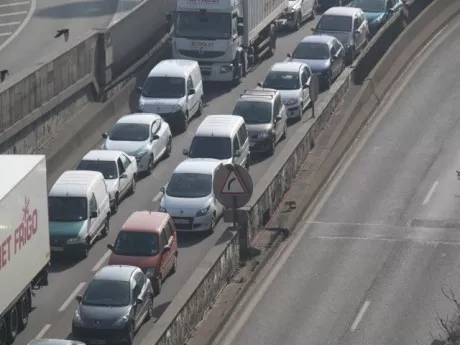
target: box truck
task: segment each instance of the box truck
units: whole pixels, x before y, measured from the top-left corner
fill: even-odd
[[[0,184],[0,345],[5,345],[13,342],[16,336],[27,324],[33,296],[32,290],[48,284],[47,273],[50,257],[50,251],[48,221],[47,192],[46,161],[44,155],[0,155],[0,165],[2,169]]]
[[[171,13],[167,15],[167,21],[174,24],[172,39],[172,54],[174,59],[191,59],[199,62],[203,79],[209,81],[238,82],[247,72],[249,67],[255,64],[264,57],[273,55],[276,48],[276,21],[288,4],[288,0],[179,0],[173,17]]]

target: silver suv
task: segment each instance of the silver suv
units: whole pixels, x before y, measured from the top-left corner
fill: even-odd
[[[253,90],[247,90],[242,94],[237,102],[232,114],[241,116],[244,118],[248,133],[251,153],[266,153],[269,155],[273,155],[276,146],[278,142],[286,137],[287,131],[287,115],[285,107],[282,102],[280,92],[272,89],[255,89]]]

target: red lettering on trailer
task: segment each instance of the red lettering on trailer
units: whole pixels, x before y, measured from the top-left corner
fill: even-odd
[[[10,261],[11,257],[11,235],[9,235],[0,245],[0,270],[2,270],[7,264]]]

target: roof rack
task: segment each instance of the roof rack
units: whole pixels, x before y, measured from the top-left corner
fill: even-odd
[[[245,90],[242,96],[252,96],[267,97],[271,99],[275,96],[277,92],[276,90],[268,89],[255,89],[251,90]]]

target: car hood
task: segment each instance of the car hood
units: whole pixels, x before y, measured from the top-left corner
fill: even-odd
[[[147,145],[148,141],[137,142],[125,141],[113,141],[109,139],[108,138],[104,146],[106,150],[113,150],[122,151],[129,155],[133,155],[134,156],[140,151]]]
[[[338,39],[344,46],[345,47],[350,43],[352,42],[353,37],[351,32],[330,31],[329,31],[317,31],[316,34],[320,34],[329,35],[334,37]]]
[[[146,98],[141,96],[139,102],[140,106],[144,112],[159,113],[164,113],[175,112],[183,107],[185,101],[185,97],[179,98],[155,99],[150,98]]]
[[[208,204],[210,200],[210,195],[202,198],[181,198],[173,197],[166,195],[163,198],[162,206],[166,209],[169,214],[174,217],[194,217],[197,211],[204,207]]]
[[[159,259],[159,255],[151,256],[134,256],[120,255],[112,253],[108,261],[108,265],[125,265],[134,266],[138,267],[143,270],[146,270],[150,268],[156,268]]]
[[[61,222],[49,221],[49,232],[51,238],[56,237],[73,238],[78,237],[80,231],[86,227],[87,219],[82,221],[68,222]]]
[[[300,99],[301,95],[301,90],[299,89],[297,90],[279,90],[281,97],[281,98],[283,102],[287,102],[290,99]]]
[[[246,125],[249,137],[250,136],[257,135],[262,132],[267,131],[273,126],[269,123],[267,124],[248,124]]]
[[[130,310],[130,306],[117,307],[99,306],[91,306],[80,304],[79,311],[80,317],[85,324],[94,325],[95,322],[98,322],[97,326],[100,327],[105,326],[109,326],[119,320],[124,316],[128,314]]]

